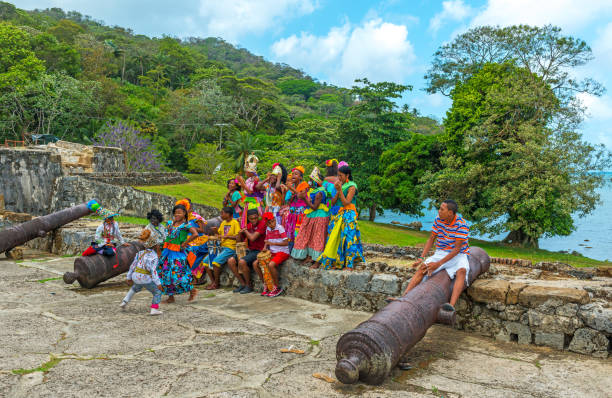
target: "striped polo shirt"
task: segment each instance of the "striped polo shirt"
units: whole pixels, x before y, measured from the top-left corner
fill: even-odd
[[[469,228],[466,222],[460,215],[456,215],[454,220],[450,223],[447,223],[439,217],[436,217],[432,228],[432,232],[435,232],[437,236],[436,243],[436,250],[449,251],[453,250],[457,239],[463,240],[464,242],[461,247],[460,253],[469,254],[469,247],[468,240]]]

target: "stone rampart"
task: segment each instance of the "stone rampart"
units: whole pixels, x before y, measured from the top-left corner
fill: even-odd
[[[104,172],[102,173],[71,173],[71,175],[77,175],[92,180],[103,182],[114,185],[123,186],[139,186],[162,185],[167,185],[187,183],[190,181],[179,172],[130,172],[120,173]]]
[[[117,186],[93,180],[80,176],[66,176],[58,179],[54,188],[55,192],[51,205],[51,211],[56,211],[96,198],[101,205],[120,212],[124,216],[128,216],[144,218],[151,209],[157,209],[167,217],[170,213],[177,199],[170,196],[138,190],[130,187]],[[213,207],[194,203],[194,209],[205,218],[212,218],[219,215],[219,210]]]
[[[52,152],[33,149],[22,149],[0,148],[0,192],[4,197],[6,210],[22,213],[29,213],[37,215],[46,214],[53,195],[53,187],[56,179],[63,175],[60,163],[60,157]]]
[[[113,147],[108,147],[92,146],[93,152],[92,171],[95,173],[102,173],[106,172],[115,173],[122,173],[127,171],[124,156],[122,149]]]

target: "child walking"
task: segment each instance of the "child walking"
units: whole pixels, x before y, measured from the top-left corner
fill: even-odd
[[[146,236],[145,240],[143,243],[145,249],[137,253],[133,261],[127,274],[128,283],[131,287],[127,294],[121,302],[120,306],[123,310],[127,305],[135,293],[139,292],[144,288],[151,292],[153,296],[152,303],[150,309],[150,315],[159,315],[163,313],[159,309],[162,293],[162,287],[160,279],[157,272],[158,261],[157,248],[158,244],[156,238],[152,236],[150,231],[145,229],[141,235],[141,239]]]

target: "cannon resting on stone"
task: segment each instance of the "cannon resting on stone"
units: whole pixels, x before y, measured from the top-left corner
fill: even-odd
[[[454,324],[455,313],[442,310],[441,306],[449,301],[453,284],[446,272],[440,271],[421,283],[401,298],[388,304],[369,319],[341,337],[336,346],[337,365],[335,372],[336,376],[342,383],[351,384],[360,381],[370,384],[381,384],[405,353],[424,337],[428,328],[437,323]],[[470,247],[468,280],[470,284],[480,275],[489,269],[490,259],[485,251],[477,247]]]
[[[74,260],[74,272],[66,272],[63,276],[64,283],[71,284],[76,280],[83,287],[90,289],[102,282],[128,271],[131,264],[138,251],[144,250],[142,243],[138,241],[133,241],[128,245],[118,247],[115,256],[106,256],[98,254],[90,256],[80,257]],[[212,234],[216,232],[221,222],[220,217],[216,217],[208,220],[205,230],[205,234]]]
[[[98,203],[94,199],[92,201],[49,214],[49,215],[38,217],[24,223],[0,231],[0,253],[7,252],[16,247],[36,238],[43,237],[49,232],[89,214],[93,212],[93,206]]]
[[[71,284],[76,280],[82,287],[91,288],[104,281],[128,271],[131,264],[134,258],[139,251],[144,250],[143,244],[138,241],[132,241],[127,245],[118,247],[114,256],[106,256],[99,254],[76,258],[74,264],[74,272],[66,272],[63,276],[64,283]]]

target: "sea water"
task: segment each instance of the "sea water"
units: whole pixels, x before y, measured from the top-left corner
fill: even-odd
[[[551,251],[565,251],[569,252],[576,251],[588,257],[600,260],[612,260],[612,181],[612,172],[603,173],[607,181],[605,185],[598,189],[601,203],[589,214],[582,217],[574,216],[575,229],[569,236],[558,236],[539,239],[539,248]],[[430,231],[437,214],[437,209],[428,209],[426,206],[423,217],[416,217],[403,214],[398,214],[388,210],[376,218],[376,222],[388,223],[395,221],[402,223],[407,223],[419,221],[423,224],[422,230]],[[503,234],[492,236],[479,236],[471,233],[470,237],[491,241],[500,241],[508,234]]]

